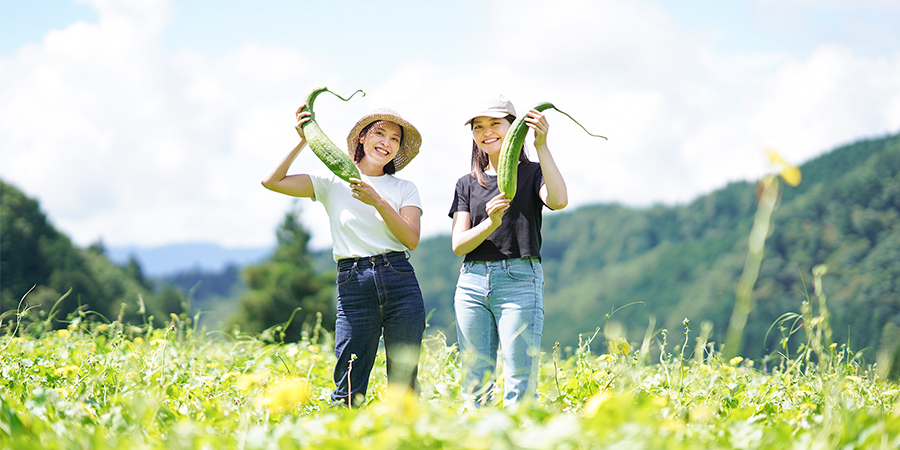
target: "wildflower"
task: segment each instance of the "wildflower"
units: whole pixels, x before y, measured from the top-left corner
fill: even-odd
[[[584,417],[589,419],[595,416],[603,404],[607,402],[612,396],[608,391],[603,391],[599,393],[592,396],[585,402],[583,410]]]
[[[601,361],[610,362],[612,362],[616,361],[617,357],[615,355],[611,354],[603,354],[605,355],[601,355],[598,359]]]
[[[68,330],[74,331],[78,329],[78,324],[73,322],[74,323],[70,323],[67,327]]]
[[[277,380],[268,387],[263,395],[258,402],[259,406],[265,407],[274,411],[280,411],[284,409],[289,409],[306,402],[309,397],[309,384],[307,380],[296,376],[288,376]]]
[[[735,366],[739,365],[743,360],[743,358],[739,356],[732,358],[729,362],[730,365]]]
[[[64,338],[68,337],[70,333],[68,329],[59,329],[61,330],[57,330],[57,332],[58,336]]]
[[[407,386],[395,383],[388,383],[386,395],[381,395],[377,396],[383,401],[378,402],[373,409],[376,416],[387,416],[401,423],[412,424],[421,416],[422,408],[417,395],[412,392]]]
[[[317,345],[312,344],[307,347],[307,348],[310,352],[315,353],[317,353],[321,350],[320,349]]]
[[[767,153],[771,162],[780,168],[779,176],[790,186],[795,187],[800,184],[802,176],[801,171],[796,167],[788,163],[776,152],[772,150],[768,150]]]
[[[629,354],[630,350],[629,344],[624,339],[616,338],[608,341],[608,347],[609,353],[616,355],[620,354],[625,355]]]
[[[707,423],[712,421],[715,417],[714,412],[709,405],[701,404],[690,411],[690,418],[695,421]]]
[[[67,365],[69,366],[60,367],[55,370],[56,374],[61,376],[66,377],[78,371],[79,367],[74,365]]]
[[[109,326],[105,324],[101,324],[95,329],[99,332],[106,332],[109,328]]]
[[[833,351],[834,350],[836,349],[837,345],[837,343],[833,343],[829,345],[829,349]]]
[[[134,343],[137,344],[142,344],[144,341],[142,337],[137,337],[135,338],[134,339]]]
[[[266,373],[246,373],[241,375],[238,379],[236,383],[239,388],[243,390],[247,390],[254,386],[259,384],[266,379]]]

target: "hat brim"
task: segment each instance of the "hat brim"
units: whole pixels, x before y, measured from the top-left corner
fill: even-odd
[[[371,112],[361,118],[351,130],[347,137],[348,151],[348,155],[353,159],[360,133],[363,129],[371,123],[384,120],[395,123],[403,128],[403,138],[400,147],[393,159],[395,171],[399,171],[404,167],[418,154],[422,141],[421,133],[409,122],[404,119],[396,112],[387,108],[383,108]]]
[[[468,125],[475,119],[479,117],[503,118],[512,115],[506,112],[494,111],[483,111],[483,112],[476,114],[466,121],[464,125]]]

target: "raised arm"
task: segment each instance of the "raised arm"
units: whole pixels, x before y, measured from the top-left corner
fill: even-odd
[[[533,109],[525,120],[529,127],[533,129],[535,134],[535,140],[534,144],[542,170],[544,181],[539,193],[541,199],[550,209],[557,210],[564,208],[568,204],[567,188],[564,180],[551,154],[546,141],[549,125],[543,114]]]
[[[305,174],[287,175],[287,172],[293,162],[307,143],[302,131],[301,125],[310,119],[310,112],[305,112],[301,113],[298,108],[297,114],[297,123],[296,128],[301,137],[300,141],[268,176],[262,180],[262,185],[270,190],[292,196],[315,198],[315,192],[309,175]]]

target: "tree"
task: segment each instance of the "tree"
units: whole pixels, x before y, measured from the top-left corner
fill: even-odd
[[[318,273],[314,270],[312,257],[308,250],[309,235],[299,222],[299,212],[296,206],[288,211],[276,232],[277,246],[269,260],[246,268],[243,273],[248,289],[241,299],[237,315],[233,322],[241,331],[260,332],[280,324],[287,324],[285,328],[279,330],[285,341],[298,341],[304,328],[314,324],[317,319],[317,314],[321,314],[323,328],[334,330],[335,305],[332,275]]]

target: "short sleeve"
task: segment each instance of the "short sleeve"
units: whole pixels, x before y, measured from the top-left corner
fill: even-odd
[[[469,200],[468,189],[465,178],[464,176],[457,181],[453,201],[448,215],[452,218],[455,212],[460,211],[467,212],[471,212],[469,206]]]
[[[312,183],[315,195],[314,201],[322,202],[322,199],[327,198],[330,190],[334,183],[334,176],[328,177],[315,174],[310,174],[309,176]]]

